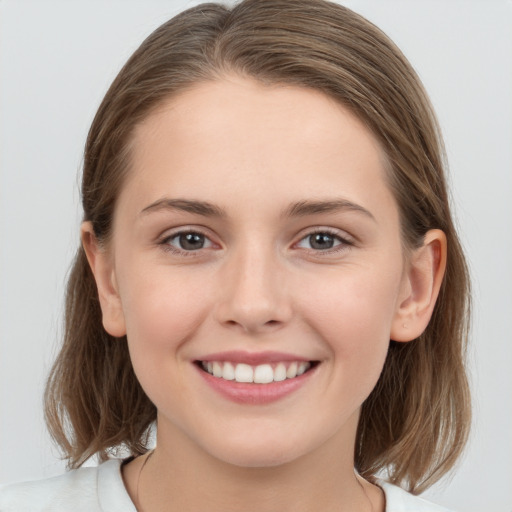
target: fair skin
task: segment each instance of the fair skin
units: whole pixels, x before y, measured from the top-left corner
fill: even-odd
[[[198,84],[166,102],[137,128],[133,141],[132,167],[116,204],[112,237],[106,248],[100,248],[89,223],[82,225],[82,239],[98,285],[104,325],[109,334],[127,337],[136,376],[158,411],[157,449],[138,480],[143,457],[124,466],[123,477],[130,496],[139,501],[145,512],[201,510],[217,511],[384,511],[383,491],[354,475],[354,446],[360,407],[380,377],[390,338],[404,343],[417,337],[428,323],[445,269],[446,241],[442,231],[430,230],[422,248],[404,253],[397,205],[385,181],[384,156],[375,138],[350,112],[319,92],[288,86],[264,86],[244,77],[230,76],[218,81]],[[282,386],[294,378],[268,386],[278,393],[267,400],[263,384],[242,384],[207,374],[200,362],[234,358],[233,365],[251,356],[276,368],[280,361],[288,368],[292,359],[313,364],[300,378],[301,385],[284,394]],[[227,395],[215,388],[220,379],[226,383]],[[242,399],[233,398],[241,388],[248,390]]]

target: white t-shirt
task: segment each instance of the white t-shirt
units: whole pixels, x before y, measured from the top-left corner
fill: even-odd
[[[50,479],[22,483],[5,486],[0,489],[0,512],[136,512],[136,509],[127,492],[122,479],[121,468],[122,459],[112,459],[97,466],[81,468]],[[408,493],[400,488],[380,480],[379,484],[384,491],[386,498],[386,512],[449,512],[446,508],[440,507]]]

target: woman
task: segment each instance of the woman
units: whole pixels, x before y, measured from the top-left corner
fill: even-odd
[[[126,445],[136,459],[107,462],[98,469],[81,469],[51,482],[5,490],[4,506],[19,506],[22,493],[57,510],[72,503],[91,511],[91,503],[154,510],[275,508],[277,504],[307,510],[390,510],[399,507],[430,507],[377,478],[385,470],[389,481],[418,493],[451,469],[467,437],[468,395],[463,363],[468,292],[465,263],[450,216],[442,163],[442,145],[430,106],[417,77],[397,48],[376,27],[347,9],[321,1],[244,2],[231,9],[208,4],[186,11],[155,31],[130,58],[107,94],[90,129],[84,162],[82,242],[69,283],[66,339],[49,381],[47,407],[49,426],[75,469],[90,457]],[[157,448],[147,453],[147,432],[156,419]]]

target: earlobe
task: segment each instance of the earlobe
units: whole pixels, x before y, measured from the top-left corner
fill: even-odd
[[[81,228],[81,236],[82,244],[95,279],[102,313],[103,325],[106,331],[111,335],[115,337],[120,337],[126,335],[126,330],[122,306],[116,283],[114,268],[111,255],[108,251],[101,247],[96,237],[91,222],[83,222]]]
[[[447,249],[447,241],[444,232],[438,229],[428,230],[425,236],[423,245],[412,253],[403,279],[401,292],[390,335],[391,339],[400,342],[412,341],[420,336],[426,328],[431,317],[440,290],[446,267]]]

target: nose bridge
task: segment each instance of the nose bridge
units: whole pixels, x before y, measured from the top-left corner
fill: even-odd
[[[219,319],[224,323],[241,326],[246,331],[266,330],[271,327],[282,325],[289,317],[291,313],[291,307],[286,293],[285,270],[276,250],[271,244],[256,240],[246,243],[241,243],[232,249],[230,256],[224,264],[221,287],[223,287],[222,299],[219,305]]]

